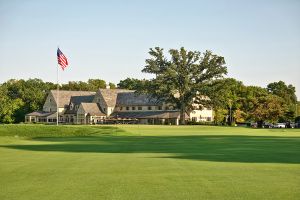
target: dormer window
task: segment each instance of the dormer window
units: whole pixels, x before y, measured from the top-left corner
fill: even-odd
[[[78,110],[79,106],[80,105],[76,105],[75,108],[75,110]]]
[[[72,102],[70,105],[70,110],[73,110],[74,106]]]

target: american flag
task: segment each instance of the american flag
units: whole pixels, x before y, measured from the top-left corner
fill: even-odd
[[[68,65],[68,61],[66,57],[61,51],[58,47],[57,51],[57,55],[58,63],[61,67],[63,71]]]

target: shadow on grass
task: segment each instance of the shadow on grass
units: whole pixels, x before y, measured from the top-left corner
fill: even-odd
[[[109,135],[99,135],[97,136],[75,137],[47,138],[39,138],[33,139],[38,141],[51,142],[47,144],[29,145],[2,145],[1,147],[20,150],[58,152],[83,153],[157,153],[157,158],[167,158],[186,159],[207,161],[230,162],[259,163],[289,163],[300,164],[300,137],[283,137],[261,136],[206,135],[196,136],[131,136]],[[164,152],[164,155],[159,154]]]

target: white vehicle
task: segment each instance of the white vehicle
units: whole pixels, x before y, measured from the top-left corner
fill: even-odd
[[[284,123],[276,123],[274,126],[274,128],[285,128],[286,126],[286,124]]]

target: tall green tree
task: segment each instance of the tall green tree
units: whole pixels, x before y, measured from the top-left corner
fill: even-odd
[[[146,80],[141,80],[133,78],[127,78],[123,80],[122,80],[117,84],[118,88],[122,89],[137,90],[141,89],[143,86]]]
[[[194,104],[200,104],[202,100],[200,90],[203,85],[212,81],[217,78],[221,78],[227,73],[227,69],[225,65],[225,61],[223,57],[214,54],[210,51],[207,51],[201,54],[199,51],[188,51],[183,48],[178,49],[169,49],[170,59],[165,56],[162,48],[156,47],[150,49],[149,53],[152,58],[146,59],[146,65],[143,69],[142,72],[153,74],[156,76],[146,84],[143,90],[157,98],[173,104],[180,109],[180,123],[185,125],[185,113],[191,110]]]
[[[113,83],[109,82],[109,85],[110,89],[116,89],[116,85]]]
[[[106,82],[104,80],[100,79],[89,79],[87,83],[88,85],[88,90],[92,91],[96,91],[100,88],[104,89],[105,87],[106,89]]]
[[[295,92],[295,87],[292,85],[286,85],[285,82],[281,81],[277,81],[279,82],[274,82],[267,85],[267,90],[272,94],[276,95],[281,98],[283,99],[284,103],[285,110],[284,113],[281,118],[281,121],[292,121],[296,116],[296,112],[297,98]]]
[[[250,112],[253,118],[254,119],[258,122],[258,126],[261,127],[263,122],[268,121],[273,123],[278,121],[279,117],[284,113],[284,109],[283,105],[284,103],[282,99],[275,95],[269,94],[267,95],[256,98],[255,104],[251,112]]]
[[[241,122],[245,121],[245,113],[240,110],[241,104],[241,94],[245,88],[242,82],[232,78],[223,78],[225,79],[220,79],[212,81],[212,82],[207,84],[200,88],[201,93],[204,94],[210,98],[209,102],[212,106],[214,111],[214,117],[215,123],[219,123],[227,121],[228,125],[235,121]]]

